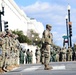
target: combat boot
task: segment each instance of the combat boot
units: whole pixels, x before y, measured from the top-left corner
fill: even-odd
[[[49,70],[53,69],[51,66],[47,65],[46,64],[44,70]]]
[[[44,64],[44,62],[41,63]]]
[[[3,68],[2,66],[2,70],[6,72],[10,71],[4,68],[6,67]]]

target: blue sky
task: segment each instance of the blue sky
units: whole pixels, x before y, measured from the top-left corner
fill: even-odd
[[[34,18],[38,21],[42,22],[44,26],[45,27],[47,23],[51,24],[52,26],[52,31],[54,39],[54,43],[60,46],[64,46],[62,45],[63,37],[62,39],[63,34],[66,34],[66,22],[65,17],[67,14],[67,10],[68,2],[70,4],[71,8],[71,17],[72,27],[73,33],[72,31],[73,34],[72,39],[72,43],[75,43],[76,41],[76,0],[14,0],[21,9],[23,9],[27,16],[31,17],[29,18]]]

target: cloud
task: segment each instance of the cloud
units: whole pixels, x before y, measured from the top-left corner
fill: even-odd
[[[49,9],[49,4],[45,2],[43,3],[39,2],[35,2],[37,3],[24,7],[22,5],[22,7],[25,12],[32,13],[38,13],[47,9],[48,7]]]
[[[27,15],[32,16],[38,18],[40,18],[44,20],[45,19],[48,23],[49,21],[50,19],[51,21],[51,22],[55,23],[58,25],[62,25],[64,21],[64,16],[66,12],[65,11],[65,6],[63,6],[56,4],[51,4],[47,2],[37,2],[33,4],[25,7],[22,6],[22,8],[25,12]],[[62,16],[62,14],[63,14],[63,15]],[[63,21],[62,22],[62,20],[63,20]],[[58,23],[59,24],[57,24],[57,23]]]
[[[60,14],[64,9],[64,6],[61,6],[57,4],[51,4],[47,2],[41,2],[37,1],[37,2],[31,5],[24,7],[22,5],[22,9],[27,13],[27,12],[30,13],[34,13],[32,14],[37,13],[41,12],[40,13],[42,12],[43,13],[55,12],[56,10],[56,14],[58,11],[58,14],[60,10]]]
[[[63,41],[62,34],[59,34],[59,32],[54,31],[52,32],[53,34],[53,42],[58,45]]]

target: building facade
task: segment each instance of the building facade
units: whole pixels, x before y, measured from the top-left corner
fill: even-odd
[[[34,29],[37,33],[38,31],[39,35],[41,35],[44,29],[43,24],[39,22],[35,19],[33,20],[28,17],[27,16],[22,9],[20,9],[18,5],[13,1],[15,0],[0,0],[0,8],[1,8],[3,4],[4,6],[4,16],[2,16],[2,29],[4,32],[4,21],[8,21],[8,26],[10,27],[7,27],[11,30],[14,30],[19,29],[17,30],[22,30],[25,35],[27,35],[27,30],[30,29]],[[40,30],[39,31],[40,28],[38,27],[41,27],[41,33]]]

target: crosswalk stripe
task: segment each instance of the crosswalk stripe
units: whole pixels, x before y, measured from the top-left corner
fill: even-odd
[[[59,66],[51,66],[54,68],[51,70],[65,70],[65,66],[63,65]]]
[[[25,72],[28,71],[26,72],[30,71],[34,71],[40,68],[42,66],[33,66],[29,68],[27,68],[21,71],[21,72]]]

